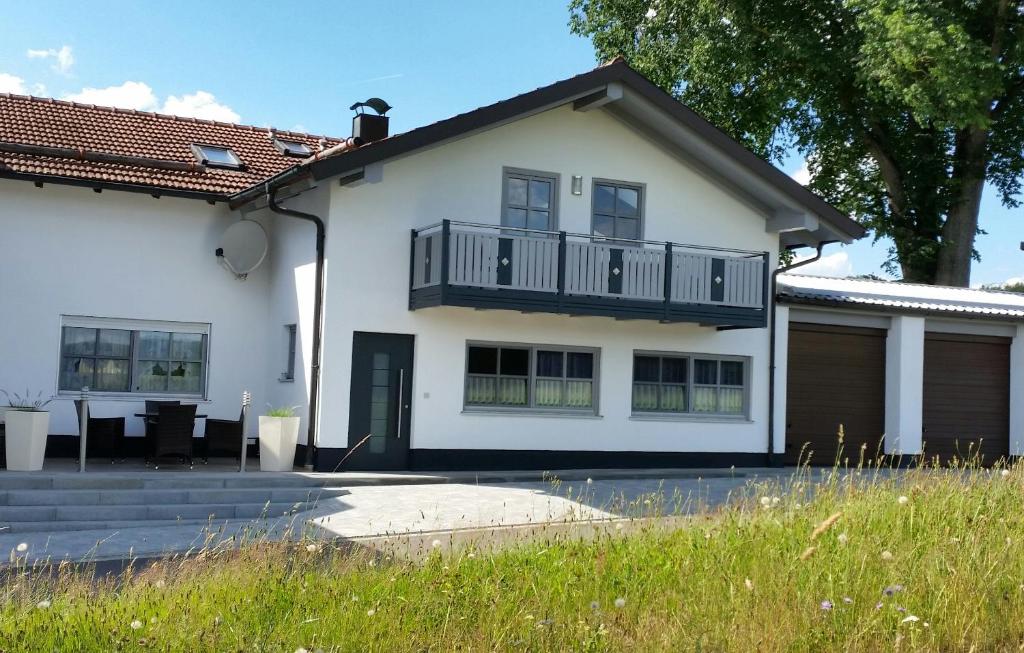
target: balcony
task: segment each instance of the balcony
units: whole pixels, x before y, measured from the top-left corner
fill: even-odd
[[[410,311],[441,305],[634,319],[697,323],[722,328],[754,328],[766,326],[769,267],[769,253],[651,241],[610,240],[585,234],[528,230],[446,220],[440,223],[412,231],[410,287]]]

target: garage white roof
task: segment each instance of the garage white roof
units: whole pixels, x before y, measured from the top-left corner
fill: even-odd
[[[1001,291],[974,289],[857,279],[843,279],[784,273],[779,275],[777,290],[781,302],[868,308],[882,311],[953,314],[1024,320],[1024,294]]]

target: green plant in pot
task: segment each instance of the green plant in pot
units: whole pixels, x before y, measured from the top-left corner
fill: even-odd
[[[7,469],[13,471],[38,471],[42,469],[49,426],[49,413],[46,408],[52,399],[43,397],[42,391],[34,397],[26,390],[24,395],[0,390],[6,399],[7,404],[5,412],[5,442]]]
[[[298,406],[286,407],[274,407],[268,406],[267,414],[259,416],[260,471],[289,471],[293,469],[300,422],[300,418],[294,414]]]

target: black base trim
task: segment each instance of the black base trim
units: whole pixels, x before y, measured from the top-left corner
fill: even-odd
[[[47,442],[44,455],[46,459],[57,458],[66,458],[77,459],[79,455],[79,435],[51,434],[47,436]],[[123,449],[117,454],[116,458],[142,458],[146,457],[145,440],[142,436],[129,436],[124,439]],[[205,454],[205,442],[203,438],[193,437],[193,448],[196,458],[203,458]],[[250,442],[248,446],[247,457],[251,459],[258,459],[259,453],[258,443]],[[5,443],[2,430],[0,433],[0,464],[6,464]],[[91,453],[89,459],[94,458]]]
[[[766,453],[593,451],[468,449],[411,449],[409,453],[409,471],[508,470],[540,470],[602,468],[695,468],[760,467],[765,465]],[[315,472],[344,471],[344,466],[338,468],[348,449],[343,448],[318,448],[316,449]]]

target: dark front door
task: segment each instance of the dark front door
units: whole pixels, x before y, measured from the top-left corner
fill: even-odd
[[[398,470],[407,468],[410,429],[413,352],[413,336],[408,335],[355,332],[353,342],[353,356],[350,401],[349,452],[343,468],[358,470]]]

